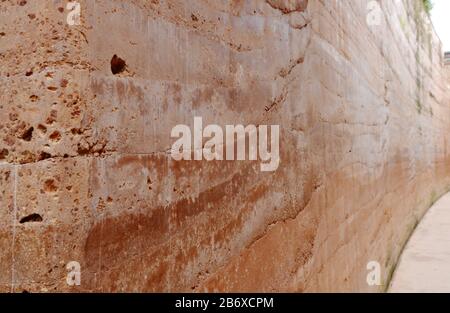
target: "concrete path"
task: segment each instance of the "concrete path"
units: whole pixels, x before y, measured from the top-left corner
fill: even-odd
[[[450,193],[448,193],[437,202],[427,213],[416,229],[405,248],[393,277],[389,291],[392,292],[450,292]]]

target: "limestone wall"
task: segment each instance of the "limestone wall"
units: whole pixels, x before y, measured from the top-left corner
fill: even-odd
[[[440,45],[419,2],[381,0],[380,24],[367,26],[368,1],[306,0],[80,0],[81,25],[69,26],[65,1],[9,0],[0,2],[0,277],[1,291],[301,291],[383,291],[406,239],[431,203],[450,188],[449,122],[450,118],[449,69],[444,67]],[[174,140],[169,134],[176,124],[192,125],[194,116],[201,116],[205,124],[280,125],[280,166],[276,172],[260,172],[259,161],[173,161],[168,152]],[[366,284],[366,264],[374,260],[382,265],[383,285],[371,287]],[[66,264],[73,260],[81,264],[81,285],[72,287],[66,284]],[[126,71],[113,75],[110,61],[115,54],[126,62]]]

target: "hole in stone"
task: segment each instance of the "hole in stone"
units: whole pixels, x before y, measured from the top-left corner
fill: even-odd
[[[60,82],[60,87],[64,88],[67,87],[68,83],[68,80],[64,79],[63,78]]]
[[[61,139],[61,135],[59,131],[55,131],[48,137],[53,141],[59,141]]]
[[[44,191],[47,192],[55,192],[59,189],[58,188],[55,183],[54,179],[47,179],[44,183]]]
[[[34,129],[35,128],[31,127],[23,133],[21,137],[24,141],[31,141]]]
[[[78,128],[73,128],[72,127],[71,132],[73,135],[78,135],[82,134],[82,130]]]
[[[44,135],[47,131],[47,127],[41,124],[39,124],[38,127],[39,131],[41,131]]]
[[[9,149],[8,151],[5,147],[4,149],[0,150],[0,160],[7,158],[5,157],[8,156],[9,152]]]
[[[42,151],[39,156],[38,159],[40,161],[51,158],[51,154],[50,154],[46,152]]]
[[[24,74],[28,77],[32,75],[33,75],[33,70],[30,70],[28,71]]]
[[[116,55],[114,55],[111,60],[111,70],[114,75],[118,74],[124,71],[126,66],[126,62],[122,59]]]
[[[150,178],[151,177],[147,177],[147,182],[148,188],[151,192],[152,188],[152,182]]]
[[[50,113],[50,115],[46,120],[46,124],[50,125],[54,123],[56,120],[58,114],[56,110],[52,110]]]
[[[42,222],[43,220],[42,216],[36,213],[34,213],[24,217],[20,220],[20,224],[31,222]]]
[[[39,97],[36,95],[32,95],[31,94],[30,99],[32,102],[36,102],[37,101]]]

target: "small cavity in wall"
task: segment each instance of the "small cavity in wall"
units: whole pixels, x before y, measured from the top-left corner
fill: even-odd
[[[21,219],[19,222],[21,224],[32,222],[42,222],[43,220],[42,216],[36,213],[34,213],[29,215],[28,215],[22,218]]]
[[[450,65],[450,51],[446,52],[444,54],[444,61],[445,65]]]

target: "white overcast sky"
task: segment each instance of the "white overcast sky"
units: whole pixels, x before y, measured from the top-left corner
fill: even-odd
[[[450,0],[431,0],[435,4],[431,13],[433,24],[437,33],[443,44],[444,51],[450,51]]]

